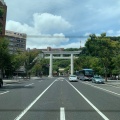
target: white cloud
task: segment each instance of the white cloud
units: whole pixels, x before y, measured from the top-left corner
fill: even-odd
[[[116,36],[120,36],[120,30],[119,30],[117,31],[116,32]]]
[[[42,32],[43,33],[47,33],[45,32],[49,33],[50,32],[54,33],[57,32],[55,33],[60,32],[64,32],[64,31],[69,29],[71,26],[72,25],[60,16],[53,15],[48,13],[38,14],[40,13],[36,13],[33,15],[34,21],[34,26],[36,30],[37,28],[37,30]]]
[[[64,45],[59,46],[62,48],[80,48],[80,42],[74,42],[76,43],[72,43],[62,46]]]
[[[88,32],[84,34],[86,35],[84,36],[88,36],[92,33]]]
[[[10,20],[8,21],[7,21],[6,25],[6,29],[9,30],[23,33],[30,34],[37,34],[40,32],[38,31],[33,27],[30,26],[26,24],[22,24],[19,22],[14,21]]]
[[[47,31],[48,34],[52,32],[53,33],[60,33],[70,29],[71,25],[70,23],[60,16],[56,16],[48,13],[38,14],[40,13],[35,13],[33,16],[33,22],[32,20],[33,26],[29,26],[28,24],[22,24],[19,22],[13,21],[11,20],[7,21],[6,29],[10,30],[8,29],[13,30],[19,32],[24,32],[31,35],[31,34],[33,35],[43,33],[44,35]]]
[[[69,39],[64,37],[66,36],[89,36],[89,34],[94,34],[98,35],[102,33],[102,29],[103,30],[109,35],[120,35],[119,29],[120,21],[120,17],[119,13],[120,9],[120,1],[116,0],[116,2],[113,1],[115,0],[109,0],[109,2],[104,0],[96,1],[98,0],[44,0],[37,0],[33,1],[27,0],[12,0],[12,2],[9,0],[3,0],[6,2],[7,6],[7,24],[6,28],[9,30],[28,33],[26,34],[31,35],[39,35],[43,36],[38,39],[39,38],[28,38],[27,41],[27,46],[31,47],[36,46],[36,47],[47,46],[47,44],[55,47],[60,45],[64,43],[69,44],[68,46],[72,44],[71,41],[76,42],[78,41],[75,41],[71,40],[72,38]],[[55,36],[56,33],[61,35],[62,34],[63,34],[63,38],[59,39],[56,39]],[[45,36],[49,36],[50,38],[49,39],[44,37]],[[73,47],[77,45],[73,44],[74,45]],[[113,30],[110,29],[112,28]]]
[[[36,48],[44,48],[44,46],[48,47],[47,46],[53,47],[57,46],[56,47],[61,45],[63,43],[68,43],[69,42],[69,38],[65,38],[64,34],[62,33],[58,34],[54,34],[52,35],[48,34],[44,34],[43,36],[43,34],[39,36],[33,36],[34,38],[31,37],[30,39],[29,37],[28,44],[30,47],[31,48],[35,48],[36,45]],[[34,43],[34,47],[33,45]]]
[[[28,35],[27,40],[27,47],[33,48],[37,47],[35,48],[40,48],[42,46],[59,46],[60,44],[69,42],[69,38],[65,38],[65,36],[62,32],[67,29],[69,29],[71,25],[70,24],[70,23],[65,20],[60,16],[56,16],[51,14],[46,13],[42,14],[39,14],[37,13],[33,15],[33,26],[31,26],[27,24],[22,24],[18,22],[14,21],[11,20],[7,21],[6,28],[8,30],[24,33],[26,33]],[[46,32],[47,30],[47,34]],[[51,33],[52,32],[54,33]]]
[[[108,30],[107,33],[108,34],[112,35],[114,32],[113,30]]]
[[[80,48],[80,45],[82,47],[86,46],[85,45],[86,40],[82,41],[80,42],[82,43],[78,42],[70,43],[66,45],[60,45],[60,48]]]

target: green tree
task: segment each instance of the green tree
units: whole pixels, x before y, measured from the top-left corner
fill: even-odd
[[[41,59],[40,60],[39,58],[35,60],[34,63],[33,67],[30,69],[31,73],[36,75],[40,75],[41,73],[45,75],[48,75],[49,69],[49,61],[43,58]]]
[[[112,69],[112,74],[117,75],[119,75],[120,73],[120,54],[112,58],[113,66],[114,69]]]
[[[26,57],[25,58],[24,65],[26,70],[27,76],[29,76],[30,79],[30,76],[32,70],[33,72],[35,68],[37,72],[38,70],[37,63],[40,68],[40,65],[38,61],[39,57],[38,59],[38,56],[40,52],[40,51],[36,49],[32,49],[34,50],[27,51],[24,53]],[[33,70],[30,69],[34,68],[33,69]]]
[[[2,18],[4,13],[4,10],[2,6],[0,6],[0,18]],[[0,34],[2,32],[3,26],[0,22]]]
[[[68,48],[64,49],[64,51],[79,51],[81,49],[77,48]]]
[[[1,77],[3,76],[3,72],[7,67],[9,62],[10,64],[11,61],[10,55],[8,49],[8,44],[9,44],[8,40],[2,37],[0,39],[0,67],[1,73]]]
[[[24,53],[19,53],[21,54],[13,54],[12,57],[12,61],[13,69],[16,70],[20,68],[20,66],[23,66],[26,59],[26,57]]]
[[[90,37],[87,41],[85,45],[87,49],[87,50],[89,53],[89,55],[99,58],[101,64],[104,70],[105,78],[107,82],[107,74],[110,73],[110,67],[111,69],[110,65],[111,67],[112,57],[113,57],[117,54],[119,47],[119,43],[118,41],[114,41],[109,38],[111,37],[106,37],[106,34],[104,33],[102,34],[100,35],[102,36],[97,36],[94,34],[90,35]]]

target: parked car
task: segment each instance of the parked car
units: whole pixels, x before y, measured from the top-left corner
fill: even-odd
[[[3,85],[3,81],[0,77],[0,89]]]
[[[92,82],[95,83],[99,83],[104,84],[104,80],[105,81],[101,76],[95,76],[92,78]]]
[[[72,81],[78,81],[78,79],[76,75],[70,75],[69,78],[70,83]]]

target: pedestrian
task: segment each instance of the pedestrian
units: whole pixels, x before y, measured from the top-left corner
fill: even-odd
[[[117,81],[118,79],[118,74],[116,77]]]

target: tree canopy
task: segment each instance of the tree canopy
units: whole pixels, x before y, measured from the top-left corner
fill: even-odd
[[[120,43],[119,41],[115,41],[110,38],[111,37],[106,37],[106,34],[104,33],[102,34],[100,35],[102,36],[97,36],[94,34],[90,35],[90,37],[87,41],[85,45],[86,48],[89,56],[92,56],[98,58],[100,63],[100,66],[102,66],[104,72],[106,77],[108,76],[106,75],[112,71],[111,68],[113,69],[112,66],[113,61],[112,59],[117,56],[119,55],[120,49]]]

